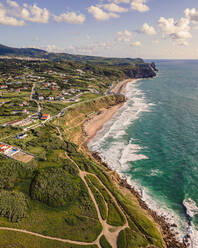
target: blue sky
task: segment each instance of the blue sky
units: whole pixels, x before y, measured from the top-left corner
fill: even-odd
[[[15,47],[36,47],[57,52],[68,52],[78,54],[99,55],[103,56],[124,57],[140,57],[153,59],[162,58],[175,58],[198,59],[198,0],[56,0],[40,0],[35,1],[29,0],[0,0],[0,43]]]

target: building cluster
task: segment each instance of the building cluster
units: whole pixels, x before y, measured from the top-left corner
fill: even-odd
[[[28,126],[28,125],[32,124],[33,120],[32,119],[28,117],[28,118],[21,120],[17,120],[9,122],[3,125],[5,126],[20,127]]]
[[[15,127],[25,127],[30,125],[37,120],[45,121],[50,119],[50,114],[47,114],[37,113],[32,115],[27,117],[27,118],[21,120],[17,120],[9,122],[3,125],[4,127],[8,126]]]
[[[4,143],[0,143],[0,154],[2,154],[11,158],[17,153],[20,151],[19,149]]]
[[[1,154],[10,158],[26,163],[30,162],[34,157],[34,156],[28,153],[23,151],[20,149],[13,146],[9,145],[5,143],[0,143],[0,154]],[[20,136],[19,134],[19,138],[25,138],[25,134],[21,134]]]
[[[43,90],[49,90],[50,92],[59,90],[58,94],[56,95],[50,95],[46,96],[43,94],[38,92],[37,94],[32,97],[35,99],[41,101],[47,100],[48,101],[63,101],[68,100],[68,97],[72,96],[79,93],[81,91],[78,89],[71,88],[67,90],[65,89],[64,88],[61,92],[60,89],[60,87],[54,83],[44,83],[40,89]]]

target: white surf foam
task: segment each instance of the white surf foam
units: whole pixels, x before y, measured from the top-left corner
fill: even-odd
[[[122,138],[126,133],[125,131],[129,125],[139,118],[142,113],[150,111],[150,108],[154,105],[146,103],[144,93],[136,87],[135,83],[130,84],[130,82],[127,86],[127,90],[126,95],[129,100],[126,103],[113,117],[113,118],[106,123],[101,131],[99,131],[95,137],[88,145],[90,149],[94,148],[99,147],[106,142],[106,140],[112,137],[118,139],[118,138]]]
[[[192,221],[193,217],[198,214],[198,206],[197,206],[195,201],[194,201],[190,198],[183,200],[183,204],[186,210],[186,213],[189,218],[189,223],[187,231],[187,234],[190,236],[191,246],[189,247],[193,248],[197,248],[198,246],[198,231],[194,225]]]
[[[197,213],[198,215],[198,208],[196,204],[196,202],[194,202],[191,198],[187,198],[189,199],[185,199],[183,202],[183,206],[184,205],[186,209],[186,213],[189,217],[193,218]]]
[[[98,132],[94,139],[88,144],[89,149],[93,151],[97,151],[101,156],[104,162],[106,162],[110,167],[112,169],[118,172],[122,172],[127,170],[129,165],[128,162],[136,161],[143,159],[148,159],[145,155],[141,154],[142,147],[135,143],[135,140],[131,140],[127,143],[124,138],[126,134],[127,127],[131,125],[134,121],[138,119],[143,112],[149,112],[151,105],[146,103],[144,93],[136,87],[136,84],[132,83],[133,84],[128,83],[127,88],[126,95],[129,100],[127,102],[118,112],[112,119],[105,124],[102,130]],[[104,147],[108,139],[113,139],[113,140],[108,147]]]

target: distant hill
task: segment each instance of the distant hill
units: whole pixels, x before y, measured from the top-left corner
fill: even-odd
[[[144,63],[143,59],[137,58],[110,58],[94,56],[78,55],[74,55],[66,53],[48,53],[47,51],[39,49],[31,48],[14,48],[3,45],[0,44],[0,56],[11,56],[18,57],[16,56],[25,57],[40,58],[55,61],[70,60],[68,61],[80,62],[91,63],[114,66],[125,66]]]
[[[0,56],[22,56],[37,57],[42,58],[42,57],[47,55],[48,53],[46,51],[38,49],[30,48],[13,48],[6,46],[0,44]]]

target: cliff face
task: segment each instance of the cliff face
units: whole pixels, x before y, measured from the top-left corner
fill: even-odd
[[[125,75],[130,78],[148,78],[156,76],[156,72],[157,70],[154,63],[148,64],[150,63],[146,63],[144,64],[136,65],[136,67],[128,68],[124,70]]]

